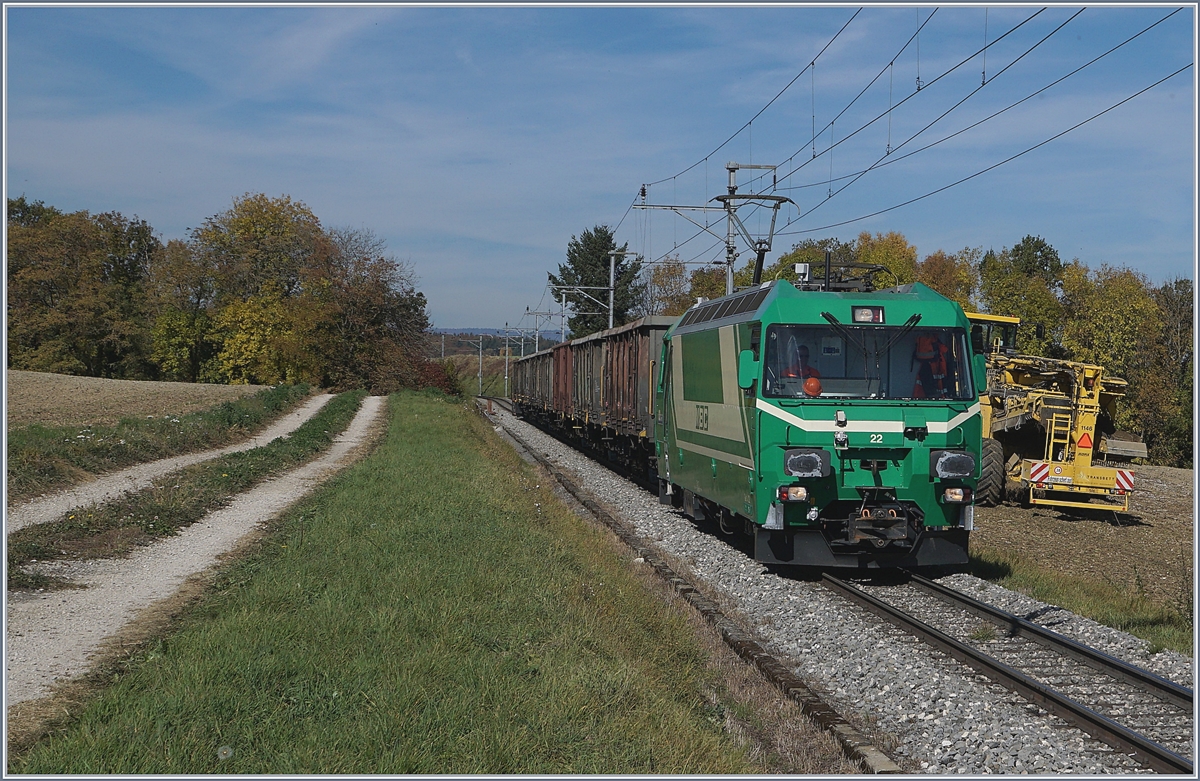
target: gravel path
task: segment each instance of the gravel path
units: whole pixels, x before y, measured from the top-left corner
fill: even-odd
[[[367,397],[351,424],[327,452],[307,464],[261,484],[238,497],[232,504],[212,513],[173,536],[135,552],[130,558],[48,563],[45,572],[71,579],[87,588],[43,593],[10,593],[7,605],[7,705],[46,696],[54,680],[74,677],[86,671],[90,657],[106,638],[120,631],[142,609],[173,595],[189,577],[210,567],[248,533],[296,501],[353,460],[355,450],[364,443],[385,407],[386,397]],[[257,438],[260,445],[268,441],[266,432]],[[328,399],[318,399],[312,412]]]
[[[95,503],[109,501],[122,495],[148,487],[155,478],[193,464],[231,453],[249,450],[264,445],[281,436],[287,436],[319,411],[333,397],[330,393],[312,397],[297,409],[273,423],[247,441],[222,448],[187,454],[137,465],[61,492],[39,498],[6,510],[5,534],[28,526],[55,521],[72,509]]]
[[[1023,773],[1129,774],[1146,771],[1137,764],[950,659],[853,606],[816,583],[776,575],[725,540],[700,530],[680,512],[659,504],[657,498],[505,412],[497,410],[495,416],[603,501],[648,543],[673,556],[682,575],[721,599],[776,657],[911,772],[944,774]],[[1191,687],[1192,659],[1168,651],[1149,655],[1146,642],[964,574],[941,582]]]

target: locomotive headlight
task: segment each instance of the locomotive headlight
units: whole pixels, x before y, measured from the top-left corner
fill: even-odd
[[[964,451],[942,450],[932,450],[930,454],[930,472],[931,476],[944,479],[949,478],[963,479],[971,477],[975,470],[975,459],[972,454]]]
[[[956,488],[947,488],[944,490],[943,497],[944,502],[959,504],[970,501],[970,493],[969,489],[958,487]]]
[[[780,501],[805,501],[809,498],[806,486],[796,486],[780,486],[778,490],[778,497]]]
[[[880,306],[856,306],[852,308],[852,320],[856,323],[884,323],[884,309]]]

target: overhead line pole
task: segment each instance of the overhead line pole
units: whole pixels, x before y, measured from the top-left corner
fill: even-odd
[[[726,166],[729,173],[728,193],[711,199],[722,202],[721,210],[726,213],[727,225],[726,235],[722,237],[716,234],[706,225],[702,225],[684,214],[682,210],[697,211],[715,210],[714,207],[637,204],[632,208],[661,208],[670,209],[725,243],[726,251],[726,295],[734,293],[734,265],[738,255],[736,248],[735,235],[739,230],[745,240],[757,253],[753,281],[755,285],[760,284],[762,267],[767,253],[771,248],[777,214],[783,203],[795,203],[785,196],[762,194],[737,195],[736,171],[740,169],[754,169],[775,170],[776,166],[735,163],[731,161]],[[772,204],[772,216],[770,233],[766,239],[754,239],[736,214],[737,201],[764,201]]]
[[[612,329],[614,325],[614,304],[615,282],[615,266],[616,256],[640,255],[640,253],[633,251],[628,251],[615,250],[607,252],[610,258],[609,298],[608,305],[609,312],[608,328]]]
[[[534,317],[535,321],[534,336],[535,334],[535,353],[539,351],[540,347],[540,329],[539,318],[551,318],[557,314],[552,312],[536,312],[530,311],[527,306],[526,311],[526,315],[530,315]]]
[[[482,397],[482,368],[483,346],[484,339],[481,334],[477,342],[473,340],[465,339],[461,340],[473,345],[477,345],[479,349],[479,365],[478,374],[479,390],[478,395]]]

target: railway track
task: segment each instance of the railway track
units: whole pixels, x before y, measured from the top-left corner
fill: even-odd
[[[800,705],[803,713],[837,739],[847,757],[859,763],[867,774],[897,774],[902,769],[788,670],[751,636],[721,613],[715,604],[706,598],[690,583],[678,574],[623,523],[594,502],[583,489],[542,456],[513,430],[507,430],[508,436],[535,461],[552,474],[562,487],[633,550],[716,628],[726,643],[748,663],[758,668],[764,676]],[[491,417],[494,405],[511,413],[511,403],[506,399],[483,397],[486,405],[483,411]]]
[[[1023,618],[1000,610],[920,576],[912,575],[899,583],[852,586],[828,575],[821,582],[831,590],[858,603],[895,626],[974,669],[989,680],[1007,688],[1029,703],[1030,712],[1049,713],[1155,772],[1194,775],[1194,723],[1192,690],[1088,647]],[[492,403],[511,413],[507,401],[491,399]]]
[[[980,601],[915,574],[902,584],[856,586],[827,574],[821,580],[827,587],[1016,693],[1032,703],[1160,773],[1194,774],[1192,750],[1194,738],[1193,691]]]

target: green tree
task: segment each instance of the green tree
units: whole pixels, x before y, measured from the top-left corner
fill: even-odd
[[[1144,277],[1134,271],[1103,266],[1097,271],[1090,270],[1077,260],[1061,267],[1064,313],[1062,345],[1071,359],[1104,366],[1109,373],[1125,377],[1135,376],[1148,368],[1146,358],[1148,346],[1159,341],[1162,327],[1157,307]]]
[[[984,311],[993,314],[1019,317],[1023,324],[1018,333],[1018,350],[1027,354],[1061,358],[1066,357],[1061,345],[1064,311],[1053,285],[1039,274],[1026,275],[1017,268],[1010,250],[1006,248],[999,253],[989,250],[979,262],[979,280],[980,302]]]
[[[150,359],[151,343],[148,310],[147,283],[151,265],[163,249],[162,243],[148,223],[137,218],[129,219],[116,212],[108,212],[92,218],[101,230],[104,243],[103,254],[100,259],[100,282],[105,302],[104,335],[97,344],[95,361],[101,376],[130,379],[150,378],[156,371]]]
[[[152,329],[153,357],[165,379],[189,381],[218,381],[222,377],[213,360],[222,345],[214,322],[215,278],[213,269],[206,263],[207,255],[197,251],[193,245],[172,239],[151,265],[149,277],[149,288],[154,318]]]
[[[312,298],[319,353],[323,361],[322,385],[337,389],[367,387],[373,393],[387,393],[403,388],[432,384],[445,389],[452,386],[439,366],[429,364],[428,320],[425,296],[415,289],[412,269],[386,254],[386,244],[368,229],[340,228],[329,232],[333,249],[324,264],[311,267],[305,280],[306,298]]]
[[[1058,253],[1051,245],[1039,236],[1027,235],[1010,250],[1011,265],[1015,272],[1027,277],[1040,277],[1053,291],[1061,286],[1063,266]]]
[[[18,199],[8,199],[7,206],[8,227],[16,226],[29,227],[63,214],[61,211],[51,206],[47,206],[41,201],[27,201],[23,193]]]
[[[577,313],[568,319],[568,326],[572,337],[579,337],[608,328],[607,291],[602,289],[609,286],[610,264],[610,251],[627,251],[627,245],[617,246],[611,229],[602,224],[584,231],[579,237],[573,236],[568,244],[565,264],[559,264],[559,275],[550,275],[551,285],[591,289],[581,292],[557,291],[555,301],[566,301]],[[630,321],[630,314],[643,292],[640,284],[641,260],[627,255],[616,255],[614,286],[613,326],[618,326]]]

